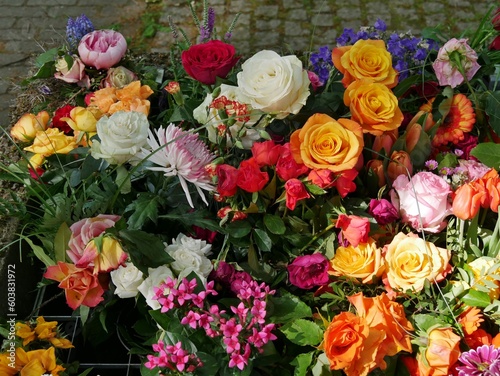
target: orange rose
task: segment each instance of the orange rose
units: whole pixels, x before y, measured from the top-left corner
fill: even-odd
[[[73,137],[67,136],[63,132],[56,128],[50,128],[45,131],[38,131],[32,145],[23,149],[32,152],[36,154],[40,154],[46,157],[55,154],[68,154],[72,150],[76,148],[76,143]]]
[[[398,76],[396,71],[393,67],[391,54],[387,51],[384,40],[359,40],[353,45],[334,48],[332,52],[332,59],[334,66],[344,75],[342,82],[345,88],[354,81],[364,78],[369,78],[390,88],[396,87],[398,80]]]
[[[379,296],[372,298],[364,297],[362,293],[358,293],[348,298],[349,302],[354,305],[359,316],[364,318],[372,331],[376,330],[383,334],[383,339],[378,347],[378,351],[376,355],[376,365],[382,369],[386,369],[386,364],[384,360],[384,356],[392,356],[401,351],[412,352],[412,346],[409,332],[414,330],[412,325],[406,318],[403,306],[395,301],[391,301],[385,293]]]
[[[331,274],[339,276],[345,276],[362,279],[362,283],[372,283],[372,279],[381,275],[383,271],[383,259],[381,256],[381,249],[376,244],[375,240],[369,237],[367,243],[360,243],[355,247],[351,245],[347,247],[338,247],[333,258],[330,262],[332,269]]]
[[[389,88],[383,84],[374,82],[370,79],[362,79],[353,82],[349,85],[344,93],[344,104],[349,107],[351,112],[351,119],[359,123],[363,128],[363,133],[369,133],[376,136],[382,135],[386,131],[391,131],[396,129],[400,126],[403,119],[403,114],[398,105],[398,100]]]
[[[356,165],[363,149],[364,144],[363,139],[363,131],[360,125],[352,120],[344,119],[336,120],[325,114],[314,114],[307,121],[302,128],[296,131],[291,135],[290,146],[292,154],[297,163],[301,163],[312,169],[327,169],[334,172],[338,172],[351,169]]]
[[[343,312],[334,317],[324,334],[324,339],[321,346],[324,350],[325,354],[330,362],[330,369],[337,370],[348,368],[359,359],[362,348],[369,334],[369,328],[364,319],[357,316],[350,312]]]
[[[44,131],[47,127],[49,120],[49,115],[47,111],[42,111],[36,115],[29,113],[22,116],[12,128],[10,132],[11,136],[15,139],[22,142],[32,141],[35,137],[38,131]]]
[[[420,376],[445,376],[449,375],[449,371],[451,366],[456,363],[461,353],[460,350],[459,345],[461,338],[453,332],[453,328],[437,328],[432,330],[431,330],[428,336],[428,344],[424,351],[422,351],[418,354],[417,359],[419,367]]]

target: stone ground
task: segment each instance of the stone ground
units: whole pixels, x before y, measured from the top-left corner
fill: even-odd
[[[237,12],[242,12],[234,31],[232,41],[244,56],[266,47],[283,52],[294,51],[307,51],[327,44],[331,46],[344,27],[357,28],[374,23],[378,17],[386,21],[390,30],[403,32],[410,30],[416,35],[425,27],[441,24],[456,37],[463,29],[476,27],[479,20],[495,2],[482,0],[277,0],[209,0],[218,15],[216,25],[221,34],[226,31]],[[14,121],[9,116],[9,109],[13,105],[21,79],[32,67],[32,57],[49,48],[60,45],[64,37],[67,18],[85,14],[92,20],[96,28],[104,28],[117,25],[124,35],[145,51],[160,52],[168,51],[173,39],[168,29],[170,16],[178,27],[182,28],[191,39],[196,37],[196,30],[193,25],[187,1],[152,0],[0,0],[0,126],[5,127]],[[203,0],[190,2],[200,16]],[[145,29],[157,31],[155,35],[140,39]]]

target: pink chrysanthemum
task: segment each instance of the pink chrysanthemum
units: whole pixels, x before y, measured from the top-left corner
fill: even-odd
[[[482,345],[476,349],[472,349],[463,353],[458,360],[465,366],[459,366],[455,368],[459,371],[459,376],[491,376],[500,374],[500,350],[491,345]]]
[[[155,131],[156,135],[150,130],[147,142],[152,151],[143,149],[139,156],[141,158],[147,158],[150,162],[161,167],[148,167],[149,170],[164,172],[164,176],[178,176],[180,182],[190,206],[194,207],[188,187],[187,182],[193,183],[204,203],[209,205],[202,190],[210,191],[215,190],[211,179],[205,168],[214,158],[214,155],[210,152],[205,144],[199,139],[197,134],[185,131],[171,123],[165,130],[162,126]]]

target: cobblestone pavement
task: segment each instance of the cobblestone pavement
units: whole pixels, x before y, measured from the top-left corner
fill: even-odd
[[[219,33],[224,33],[237,13],[241,13],[233,33],[232,41],[243,55],[249,54],[263,48],[271,48],[282,52],[293,51],[307,51],[327,44],[332,46],[335,38],[346,27],[356,29],[361,26],[372,25],[379,17],[387,22],[389,30],[404,32],[409,30],[418,35],[423,28],[441,24],[455,36],[467,28],[475,28],[479,20],[497,2],[481,0],[283,0],[209,0],[210,5],[214,7],[217,15],[216,24]],[[64,37],[67,18],[86,14],[98,29],[120,24],[119,30],[127,37],[137,36],[142,29],[145,16],[155,20],[153,24],[163,26],[163,30],[168,27],[168,16],[172,17],[176,25],[182,28],[191,39],[198,35],[192,24],[191,14],[186,1],[179,0],[0,0],[0,126],[4,127],[13,121],[9,117],[9,109],[15,99],[17,86],[32,66],[30,58],[46,49],[60,45]],[[153,52],[166,52],[174,39],[168,31],[158,31],[154,37],[146,40],[146,49]],[[200,16],[203,0],[196,0],[191,2]]]

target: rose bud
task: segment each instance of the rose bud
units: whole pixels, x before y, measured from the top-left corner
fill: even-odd
[[[400,175],[404,174],[405,175],[409,174],[411,175],[413,171],[412,163],[410,157],[408,153],[404,151],[394,151],[391,156],[391,160],[388,165],[387,170],[387,174],[389,178],[393,181]]]

